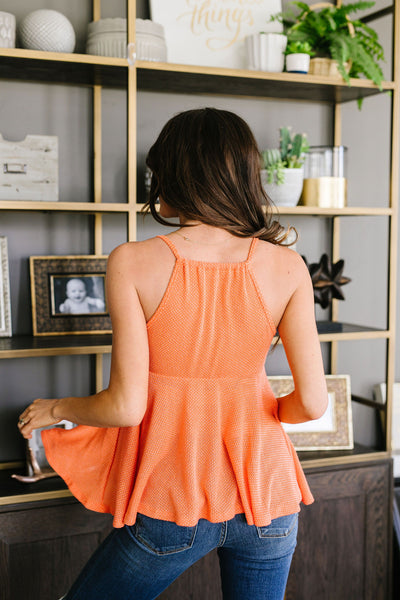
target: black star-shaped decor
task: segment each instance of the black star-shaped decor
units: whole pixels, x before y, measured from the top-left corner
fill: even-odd
[[[308,264],[307,260],[303,255],[302,257],[306,264],[310,274],[314,290],[314,302],[320,304],[322,308],[327,308],[331,303],[333,298],[345,300],[341,287],[351,281],[351,279],[343,276],[344,260],[342,259],[333,264],[327,254],[323,254],[320,259],[319,263]]]

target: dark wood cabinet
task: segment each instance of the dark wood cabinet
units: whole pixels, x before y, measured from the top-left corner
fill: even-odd
[[[112,520],[109,515],[101,515],[87,510],[73,499],[68,498],[63,500],[10,507],[1,507],[0,516],[0,600],[56,600],[65,594],[87,560],[110,530]]]
[[[316,503],[302,509],[299,524],[298,545],[293,560],[285,600],[387,600],[391,598],[392,503],[393,483],[391,459],[371,463],[318,469],[306,472]]]
[[[286,593],[286,600],[389,600],[391,596],[392,503],[393,485],[391,460],[385,459],[371,462],[309,469],[307,474],[316,502],[308,507],[303,507],[300,515],[298,544],[293,561]],[[111,516],[94,513],[85,509],[73,499],[0,507],[0,600],[56,600],[64,594],[86,561],[111,528]],[[160,600],[221,600],[218,559],[215,550],[200,561],[178,579],[160,596]]]

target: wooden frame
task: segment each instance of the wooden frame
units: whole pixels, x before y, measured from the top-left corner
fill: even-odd
[[[111,322],[107,311],[105,295],[105,280],[107,256],[31,256],[30,261],[31,287],[33,330],[33,335],[56,335],[98,333],[111,333]]]
[[[11,321],[10,286],[9,285],[9,268],[8,261],[7,238],[3,236],[0,236],[0,337],[8,337],[12,336]]]
[[[324,416],[317,420],[293,425],[282,424],[291,439],[296,450],[301,451],[332,450],[353,449],[353,430],[350,385],[350,375],[326,375],[326,379],[329,398],[329,406]],[[290,393],[294,390],[293,378],[289,376],[272,376],[268,378],[272,389],[277,398]]]

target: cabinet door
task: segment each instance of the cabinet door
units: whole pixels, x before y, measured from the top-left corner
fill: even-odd
[[[89,511],[75,501],[67,499],[64,503],[29,507],[0,513],[0,600],[57,600],[66,592],[88,559],[110,530],[112,521],[109,515],[103,515]]]
[[[363,466],[309,472],[307,477],[316,501],[312,506],[302,508],[299,524],[298,544],[293,560],[285,600],[386,600],[390,599],[391,545],[391,525],[392,470],[391,460]]]

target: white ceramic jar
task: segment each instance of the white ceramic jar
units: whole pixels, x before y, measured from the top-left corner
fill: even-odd
[[[16,20],[14,15],[6,12],[0,11],[0,47],[7,48],[15,48],[16,26]]]
[[[76,40],[75,33],[72,25],[68,19],[61,13],[54,10],[40,9],[28,14],[21,23],[18,29],[19,37],[23,48],[44,51],[70,53],[74,51]]]
[[[86,48],[87,54],[92,54],[106,56],[112,56],[123,58],[127,57],[127,21],[123,18],[104,18],[90,23],[88,27],[88,35]],[[136,19],[136,57],[138,60],[159,61],[167,61],[167,50],[163,26],[150,20]]]
[[[167,60],[167,48],[165,38],[164,27],[160,24],[154,22],[150,20],[136,19],[136,49],[137,59],[140,60],[166,62]]]
[[[111,56],[125,59],[127,50],[127,22],[125,18],[105,18],[89,23],[88,28],[88,34],[86,48],[86,53],[103,56]]]

